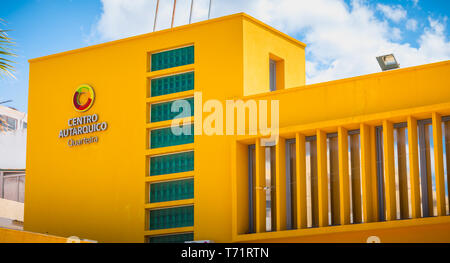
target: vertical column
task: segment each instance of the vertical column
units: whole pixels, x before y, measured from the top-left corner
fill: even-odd
[[[317,145],[318,179],[318,201],[319,227],[323,227],[328,226],[328,185],[327,162],[327,149],[326,132],[319,130],[317,130]]]
[[[338,127],[338,141],[339,163],[339,171],[340,205],[340,220],[342,225],[350,224],[350,201],[349,178],[348,155],[348,134],[347,130],[342,127]]]
[[[410,170],[411,198],[411,202],[412,218],[418,218],[421,216],[420,203],[420,188],[419,173],[418,150],[417,123],[417,122],[413,117],[409,116],[407,120],[408,130],[408,136],[409,156]]]
[[[372,204],[372,187],[371,160],[371,156],[370,145],[371,147],[370,138],[370,127],[365,124],[361,124],[360,127],[361,152],[361,172],[362,186],[363,216],[364,222],[374,222],[372,217],[373,213]]]
[[[280,137],[276,146],[276,231],[286,230],[287,221],[286,216],[286,166],[285,168],[286,163],[285,154],[286,150],[286,146],[285,139]]]
[[[445,187],[444,175],[443,162],[443,156],[442,133],[442,126],[441,117],[438,113],[433,113],[432,116],[433,136],[434,148],[435,170],[436,195],[437,203],[437,216],[446,216]]]
[[[265,148],[261,144],[261,140],[256,138],[255,147],[255,172],[256,178],[255,182],[256,186],[255,209],[256,210],[255,217],[256,226],[255,229],[257,233],[265,232],[266,228],[266,217],[265,213],[266,193],[264,189],[265,185]]]
[[[394,220],[396,219],[396,203],[395,180],[394,152],[393,128],[393,124],[385,119],[383,122],[383,133],[384,155],[384,170],[385,182],[386,204],[386,209],[387,221]]]
[[[306,194],[306,163],[305,136],[301,134],[297,133],[296,136],[296,177],[297,199],[296,203],[297,207],[296,212],[297,210],[297,224],[298,228],[307,228],[307,217]]]

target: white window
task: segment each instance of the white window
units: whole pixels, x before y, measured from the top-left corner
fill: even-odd
[[[276,83],[276,74],[277,76],[276,67],[276,61],[270,59],[269,63],[270,75],[270,91],[273,91],[277,90]]]

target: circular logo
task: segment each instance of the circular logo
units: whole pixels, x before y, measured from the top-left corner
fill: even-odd
[[[75,109],[80,112],[84,112],[90,109],[93,104],[95,97],[94,91],[91,86],[90,86],[86,84],[79,86],[76,90],[73,99],[73,104]]]

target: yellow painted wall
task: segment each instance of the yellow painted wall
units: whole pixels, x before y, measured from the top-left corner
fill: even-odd
[[[383,119],[395,123],[406,122],[409,115],[418,120],[431,118],[433,113],[443,116],[450,116],[450,94],[448,90],[450,83],[450,60],[431,64],[322,83],[245,97],[244,100],[279,100],[280,110],[280,137],[287,139],[295,138],[296,132],[306,136],[316,135],[319,130],[329,133],[336,133],[339,126],[348,130],[359,129],[362,123],[372,127],[382,125]],[[359,228],[355,225],[252,234],[248,235],[248,215],[243,212],[248,211],[248,204],[241,201],[246,197],[248,190],[248,172],[239,160],[247,153],[245,145],[254,144],[262,135],[251,136],[237,136],[235,146],[231,151],[235,159],[232,165],[234,169],[233,174],[233,241],[238,242],[363,242],[362,238],[371,235],[383,235],[384,242],[440,242],[450,242],[450,235],[448,231],[450,225],[449,216],[416,220],[405,220],[380,223],[361,224]]]
[[[147,73],[147,53],[191,44],[195,44],[195,65],[179,67],[181,69],[195,69],[195,91],[203,91],[203,100],[216,99],[224,102],[226,98],[242,96],[244,74],[253,76],[254,72],[244,71],[243,31],[248,29],[247,40],[258,37],[266,57],[272,45],[276,54],[284,55],[298,48],[298,58],[303,58],[304,50],[293,44],[293,40],[280,33],[268,33],[267,26],[260,24],[243,13],[194,24],[36,59],[30,61],[29,114],[25,216],[25,230],[64,236],[77,235],[102,242],[144,242],[145,165],[147,77],[155,76],[155,72]],[[206,137],[196,136],[194,145],[195,155],[195,198],[194,227],[195,239],[210,239],[220,242],[231,241],[231,196],[230,159],[229,150],[233,137]],[[107,121],[109,126],[107,131],[98,133],[99,143],[68,148],[68,139],[58,139],[59,130],[68,128],[67,120],[74,117],[95,114],[99,114],[100,122]],[[96,96],[94,106],[85,113],[77,113],[72,107],[72,97],[76,88],[82,84],[89,84],[94,88]],[[299,74],[291,79],[288,84],[302,84],[302,66],[305,62],[301,59],[297,62]],[[245,62],[247,68],[256,67],[260,60],[250,60]],[[248,86],[257,91],[259,82]],[[171,73],[172,68],[157,73]],[[262,38],[272,40],[265,44]],[[75,139],[90,136],[74,136]],[[244,27],[247,20],[252,22]]]
[[[243,99],[268,100],[280,100],[280,127],[287,127],[295,125],[310,124],[319,122],[386,112],[423,106],[449,102],[450,96],[448,89],[450,85],[450,78],[446,77],[450,74],[450,60],[442,62],[378,73],[345,79],[315,84],[251,96],[247,96]]]
[[[274,30],[270,26],[261,27],[261,23],[254,19],[248,19],[244,21],[244,95],[246,96],[270,91],[269,84],[269,58],[273,56],[284,61],[284,88],[286,89],[305,85],[305,44],[282,33]]]
[[[0,243],[91,243],[88,241],[78,239],[80,238],[70,237],[61,237],[30,232],[10,229],[0,227]]]
[[[287,63],[288,73],[298,70],[298,74],[288,79],[288,85],[297,85],[304,84],[304,73],[302,76],[302,65],[304,68],[304,47],[297,41],[294,45],[294,40],[279,32],[271,29],[250,17],[244,16],[241,25],[242,29],[240,38],[231,38],[223,41],[219,47],[225,50],[236,47],[234,51],[227,52],[227,56],[217,61],[206,61],[212,65],[204,68],[196,67],[196,71],[201,71],[202,75],[197,78],[196,87],[203,92],[203,102],[212,99],[218,100],[225,106],[225,100],[235,97],[240,97],[245,93],[253,94],[261,91],[262,86],[265,92],[269,89],[268,85],[263,85],[262,81],[269,79],[268,60],[269,53],[275,53],[293,60]],[[231,200],[232,196],[231,189],[231,158],[230,149],[235,136],[220,136],[195,136],[195,214],[194,218],[195,224],[194,233],[197,240],[213,240],[217,242],[231,242]],[[228,65],[226,62],[234,58],[239,65]],[[203,120],[210,114],[203,113]],[[240,55],[235,58],[229,56],[232,54]],[[215,56],[213,53],[208,56]]]
[[[250,242],[263,243],[267,242],[274,243],[321,243],[325,242],[330,243],[366,243],[375,240],[384,243],[450,243],[450,217],[442,217],[440,218],[425,218],[409,220],[404,220],[388,222],[359,224],[353,225],[337,226],[326,228],[305,229],[299,231],[293,230],[277,233],[274,235],[267,235],[262,237],[261,234],[255,235],[248,235],[239,242]]]
[[[225,99],[280,99],[281,130],[288,136],[290,127],[297,125],[310,125],[313,132],[316,123],[368,116],[372,114],[388,114],[392,111],[449,102],[450,96],[447,90],[450,80],[446,77],[450,69],[450,62],[446,62],[326,83],[305,86],[304,44],[294,40],[244,14],[229,16],[37,59],[30,61],[30,76],[26,196],[24,230],[61,236],[80,236],[101,242],[143,242],[145,233],[146,153],[148,120],[146,111],[148,106],[148,78],[163,74],[169,74],[182,70],[195,70],[195,91],[202,91],[203,101],[215,99],[225,104]],[[194,185],[194,206],[194,239],[199,240],[213,240],[217,242],[244,241],[236,238],[237,233],[244,234],[247,222],[246,207],[248,200],[245,193],[246,173],[246,142],[236,146],[236,136],[206,136],[196,135],[194,145],[195,156]],[[110,125],[107,131],[98,133],[99,143],[69,148],[66,139],[58,139],[59,131],[66,128],[68,119],[95,113]],[[148,73],[147,53],[191,44],[195,45],[195,64]],[[285,90],[255,95],[268,90],[268,63],[269,53],[285,59]],[[77,113],[72,106],[72,94],[80,84],[89,84],[95,89],[96,99],[92,108],[86,113]],[[203,119],[209,115],[204,112]]]

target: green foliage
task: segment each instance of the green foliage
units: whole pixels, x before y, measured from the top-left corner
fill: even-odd
[[[4,76],[6,75],[15,78],[13,74],[14,68],[13,64],[16,63],[10,59],[12,58],[10,57],[16,57],[16,55],[13,51],[12,48],[15,44],[12,39],[8,36],[7,32],[11,31],[9,30],[4,30],[0,29],[0,76]],[[3,22],[2,18],[1,20],[0,18],[0,22]]]

